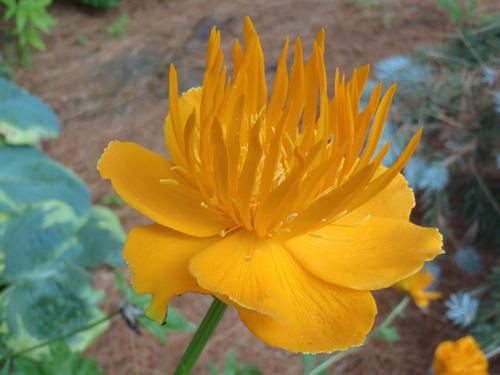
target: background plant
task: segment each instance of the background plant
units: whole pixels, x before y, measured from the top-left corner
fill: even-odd
[[[149,296],[138,296],[126,284],[118,269],[122,264],[121,251],[125,237],[118,219],[108,208],[91,204],[88,188],[75,174],[43,153],[38,145],[41,140],[57,137],[59,130],[58,119],[50,107],[38,98],[5,79],[0,78],[0,322],[0,362],[1,374],[51,375],[68,374],[94,375],[101,373],[94,361],[83,358],[78,354],[107,329],[112,318],[120,314],[136,332],[142,329],[150,332],[166,344],[166,333],[177,331],[192,331],[195,327],[174,309],[170,309],[168,324],[161,326],[144,316],[144,310],[150,302]],[[115,269],[117,285],[123,297],[123,303],[110,312],[103,311],[99,306],[106,293],[93,286],[93,270],[100,267]]]
[[[9,61],[7,64],[0,62],[0,66],[7,66],[4,68],[0,69],[0,76],[5,75],[2,71],[10,72],[9,67],[17,60],[26,66],[31,65],[31,50],[46,51],[46,45],[43,39],[43,34],[49,34],[52,28],[56,25],[56,21],[49,13],[49,8],[53,1],[51,0],[0,0],[0,8],[3,12],[3,19],[7,24],[6,35],[0,35],[0,40],[3,39],[12,43],[10,44],[15,46],[15,51],[9,50],[9,48],[0,51],[0,55],[5,55]],[[98,8],[110,8],[118,4],[119,0],[74,0],[82,4]]]
[[[500,96],[500,16],[496,14],[480,21],[468,22],[472,13],[476,11],[477,2],[471,0],[465,8],[456,1],[445,1],[458,26],[447,44],[436,48],[422,48],[409,55],[399,55],[386,58],[375,65],[375,77],[387,82],[393,77],[399,82],[399,89],[396,97],[394,123],[386,127],[383,137],[400,147],[405,144],[410,129],[423,125],[425,129],[424,143],[403,172],[420,197],[419,215],[426,224],[439,226],[448,242],[447,252],[456,268],[467,275],[480,275],[487,271],[489,275],[485,283],[474,289],[468,288],[451,295],[446,302],[446,319],[474,335],[487,355],[497,352],[500,345],[500,264],[489,270],[483,255],[490,249],[490,257],[498,258],[500,217],[500,170],[498,161],[500,153],[500,108],[497,101]],[[395,156],[389,153],[388,162]]]
[[[47,34],[55,25],[55,19],[49,15],[48,8],[51,4],[53,0],[0,0],[0,2],[5,7],[4,20],[11,23],[12,27],[7,30],[15,38],[20,60],[23,64],[27,65],[31,63],[30,49],[33,48],[42,52],[47,48],[41,36],[41,32]]]

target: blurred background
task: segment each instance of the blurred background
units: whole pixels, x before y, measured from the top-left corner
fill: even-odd
[[[228,57],[233,38],[240,38],[244,16],[250,15],[262,40],[270,83],[285,36],[300,36],[307,51],[320,27],[326,28],[326,59],[331,78],[336,66],[349,76],[353,68],[368,63],[372,64],[370,91],[374,81],[400,84],[384,137],[393,141],[393,151],[385,161],[390,164],[418,126],[424,126],[424,140],[404,173],[418,196],[413,221],[430,226],[438,226],[444,235],[446,253],[427,267],[434,283],[428,287],[443,294],[424,309],[412,302],[389,328],[381,331],[366,346],[335,364],[327,373],[336,374],[428,374],[435,348],[441,341],[473,334],[487,354],[500,347],[500,2],[493,0],[256,0],[208,1],[184,0],[0,0],[0,164],[0,374],[137,374],[169,374],[174,369],[211,299],[197,294],[176,298],[166,326],[158,326],[141,315],[149,297],[136,295],[128,286],[129,275],[120,255],[126,233],[131,227],[148,222],[116,197],[109,183],[100,179],[95,164],[110,140],[131,140],[166,155],[162,134],[164,119],[168,111],[168,65],[176,64],[182,91],[200,84],[204,68],[206,43],[213,24],[222,31],[222,43]],[[228,311],[197,365],[194,374],[305,374],[312,362],[318,363],[329,356],[301,356],[268,347],[249,333],[233,311]],[[392,289],[376,292],[381,321],[409,291]],[[490,358],[491,374],[500,374],[500,356]]]

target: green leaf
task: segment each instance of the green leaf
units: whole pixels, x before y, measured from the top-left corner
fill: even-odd
[[[138,318],[141,327],[155,336],[163,343],[167,343],[165,337],[167,333],[180,332],[194,332],[196,328],[194,324],[185,318],[182,313],[173,307],[168,307],[167,321],[164,325],[160,325],[154,321],[145,316]],[[117,271],[115,273],[115,282],[118,289],[128,303],[132,304],[141,310],[145,311],[151,302],[151,296],[146,294],[142,295],[137,294],[133,289],[128,286],[121,273]]]
[[[29,44],[40,51],[45,51],[46,49],[45,43],[43,41],[34,26],[30,25],[30,26],[26,31],[27,39]]]
[[[87,5],[92,6],[98,8],[107,8],[112,7],[118,4],[119,0],[80,0],[81,3]]]
[[[124,264],[121,253],[125,240],[125,235],[118,219],[112,211],[102,206],[92,206],[89,218],[85,224],[79,231],[77,235],[79,245],[72,248],[65,256],[65,258],[82,267],[89,268],[96,268],[104,264],[111,266],[120,266]]]
[[[10,360],[7,360],[3,365],[1,369],[0,370],[0,375],[9,375],[10,371],[11,364]]]
[[[396,328],[392,327],[379,327],[375,332],[373,336],[373,338],[379,339],[382,340],[389,342],[394,342],[399,340],[400,338],[399,334]]]
[[[17,33],[21,33],[25,26],[26,26],[28,18],[28,13],[27,15],[28,10],[26,4],[21,2],[19,5],[17,9],[16,16],[16,31]]]
[[[65,375],[69,374],[80,375],[100,375],[104,373],[99,369],[95,360],[82,357],[80,354],[72,352],[69,347],[61,343],[59,343],[50,347],[50,357],[46,356],[42,359],[41,366],[43,375]]]
[[[31,95],[24,90],[16,86],[7,80],[0,77],[0,135],[4,135],[7,144],[20,145],[35,144],[44,139],[55,138],[59,132],[59,126],[57,117],[50,107],[38,97]],[[31,32],[24,37],[35,38]],[[27,41],[31,40],[39,43],[34,39],[26,39]]]
[[[166,332],[195,332],[196,326],[182,315],[180,311],[173,307],[169,307],[168,310],[167,319],[166,323],[164,327],[165,327]]]
[[[74,211],[65,203],[57,201],[48,201],[35,206],[31,206],[22,211],[4,218],[0,223],[0,253],[4,255],[4,269],[1,281],[9,286],[0,293],[0,321],[5,321],[6,338],[3,340],[12,351],[18,351],[59,336],[86,325],[103,317],[99,305],[104,293],[93,289],[90,284],[91,277],[85,270],[70,262],[65,258],[65,254],[71,251],[73,247],[79,245],[76,235],[80,228],[82,219],[75,215]],[[107,328],[107,322],[86,331],[81,332],[66,339],[67,343],[75,350],[82,350]],[[30,356],[40,355],[44,350],[30,352]]]
[[[90,194],[86,186],[74,173],[47,157],[40,151],[31,147],[23,147],[5,146],[0,148],[0,192],[0,210],[11,212],[20,211],[28,205],[36,204],[48,200],[59,200],[69,205],[78,217],[86,217],[90,209]]]
[[[150,319],[145,316],[138,317],[138,321],[141,327],[146,331],[150,333],[158,339],[163,345],[167,345],[166,331],[163,327],[154,321]]]
[[[10,20],[15,14],[17,10],[17,5],[16,0],[2,0],[2,2],[7,8],[4,18],[6,20]]]
[[[104,295],[102,291],[93,290],[83,276],[66,268],[60,267],[57,272],[47,277],[30,280],[10,286],[0,296],[0,305],[4,311],[2,318],[5,322],[6,335],[5,342],[12,351],[17,352],[54,338],[58,337],[104,317],[104,315],[98,307]],[[64,340],[74,350],[82,350],[88,345],[108,327],[109,322],[105,322],[90,329],[68,337]],[[37,357],[47,351],[46,347],[28,353],[30,357]]]
[[[302,359],[304,363],[304,374],[308,374],[317,366],[322,363],[325,359],[317,355],[309,354],[302,354]],[[327,370],[323,370],[318,373],[318,375],[326,375],[328,374]]]
[[[224,375],[236,375],[239,371],[239,367],[240,367],[237,359],[235,350],[233,349],[228,352],[224,361]]]
[[[35,361],[31,359],[22,357],[15,360],[14,364],[15,368],[14,375],[105,375],[99,368],[95,360],[86,358],[77,353],[71,351],[67,346],[62,343],[58,343],[51,346],[49,352],[42,357],[40,361]]]
[[[128,15],[124,14],[123,14],[112,23],[106,30],[107,33],[112,36],[116,38],[123,38],[125,35],[125,29],[128,24],[129,20]]]
[[[111,206],[121,206],[125,205],[125,202],[115,193],[111,193],[113,194],[106,194],[101,196],[100,198],[100,202],[102,205]]]
[[[213,375],[262,375],[262,372],[254,366],[248,363],[244,363],[242,364],[238,361],[236,353],[234,350],[230,350],[226,356],[223,367],[223,372],[219,371],[215,363],[210,363],[209,366],[210,373]]]
[[[66,250],[67,239],[77,230],[80,221],[71,208],[62,202],[49,201],[37,207],[30,207],[23,212],[12,216],[2,224],[2,230],[0,240],[0,250],[4,255],[4,278],[13,283],[28,279],[38,278],[39,273],[43,278],[52,272],[57,272],[52,263]]]

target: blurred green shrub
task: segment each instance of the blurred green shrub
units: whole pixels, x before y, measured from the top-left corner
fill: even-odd
[[[20,59],[23,64],[29,65],[31,61],[30,48],[34,48],[43,52],[46,48],[39,32],[48,33],[55,25],[55,19],[48,14],[47,9],[51,4],[53,0],[0,0],[0,3],[5,7],[4,20],[12,22],[13,26],[9,30],[17,40],[17,45]]]

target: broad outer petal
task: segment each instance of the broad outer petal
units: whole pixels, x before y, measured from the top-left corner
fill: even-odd
[[[390,184],[378,194],[361,206],[341,219],[338,224],[354,225],[362,221],[368,217],[384,217],[396,219],[409,219],[411,212],[415,205],[415,200],[413,192],[405,178],[402,174],[398,174]],[[382,166],[377,170],[376,176],[382,173],[386,168]]]
[[[124,248],[123,255],[131,268],[133,288],[139,293],[148,293],[152,294],[153,299],[148,311],[149,316],[161,323],[165,317],[169,300],[174,296],[189,292],[204,292],[199,286],[188,270],[189,259],[201,250],[209,246],[221,237],[209,238],[199,238],[186,235],[156,224],[135,228],[130,231]]]
[[[405,220],[374,217],[356,226],[344,226],[332,225],[326,226],[314,233],[304,235],[293,238],[286,242],[285,246],[298,261],[309,271],[318,277],[328,282],[357,290],[372,290],[386,288],[418,271],[426,261],[430,260],[442,253],[442,237],[437,229],[420,227]]]
[[[230,236],[195,255],[191,260],[189,269],[202,288],[217,294],[224,295],[236,305],[240,306],[240,315],[252,332],[269,344],[288,350],[298,352],[324,352],[346,348],[363,343],[365,338],[372,326],[376,312],[376,305],[370,293],[357,291],[329,284],[317,278],[303,269],[280,243],[255,237],[248,232],[242,231]]]
[[[203,200],[199,193],[191,188],[181,185],[168,185],[159,183],[161,179],[176,178],[172,174],[170,161],[132,142],[110,142],[98,164],[98,168],[103,178],[110,179],[115,190],[125,202],[152,220],[162,225],[190,235],[201,237],[207,237],[219,234],[223,230],[231,226],[227,219],[204,208],[200,204]]]

